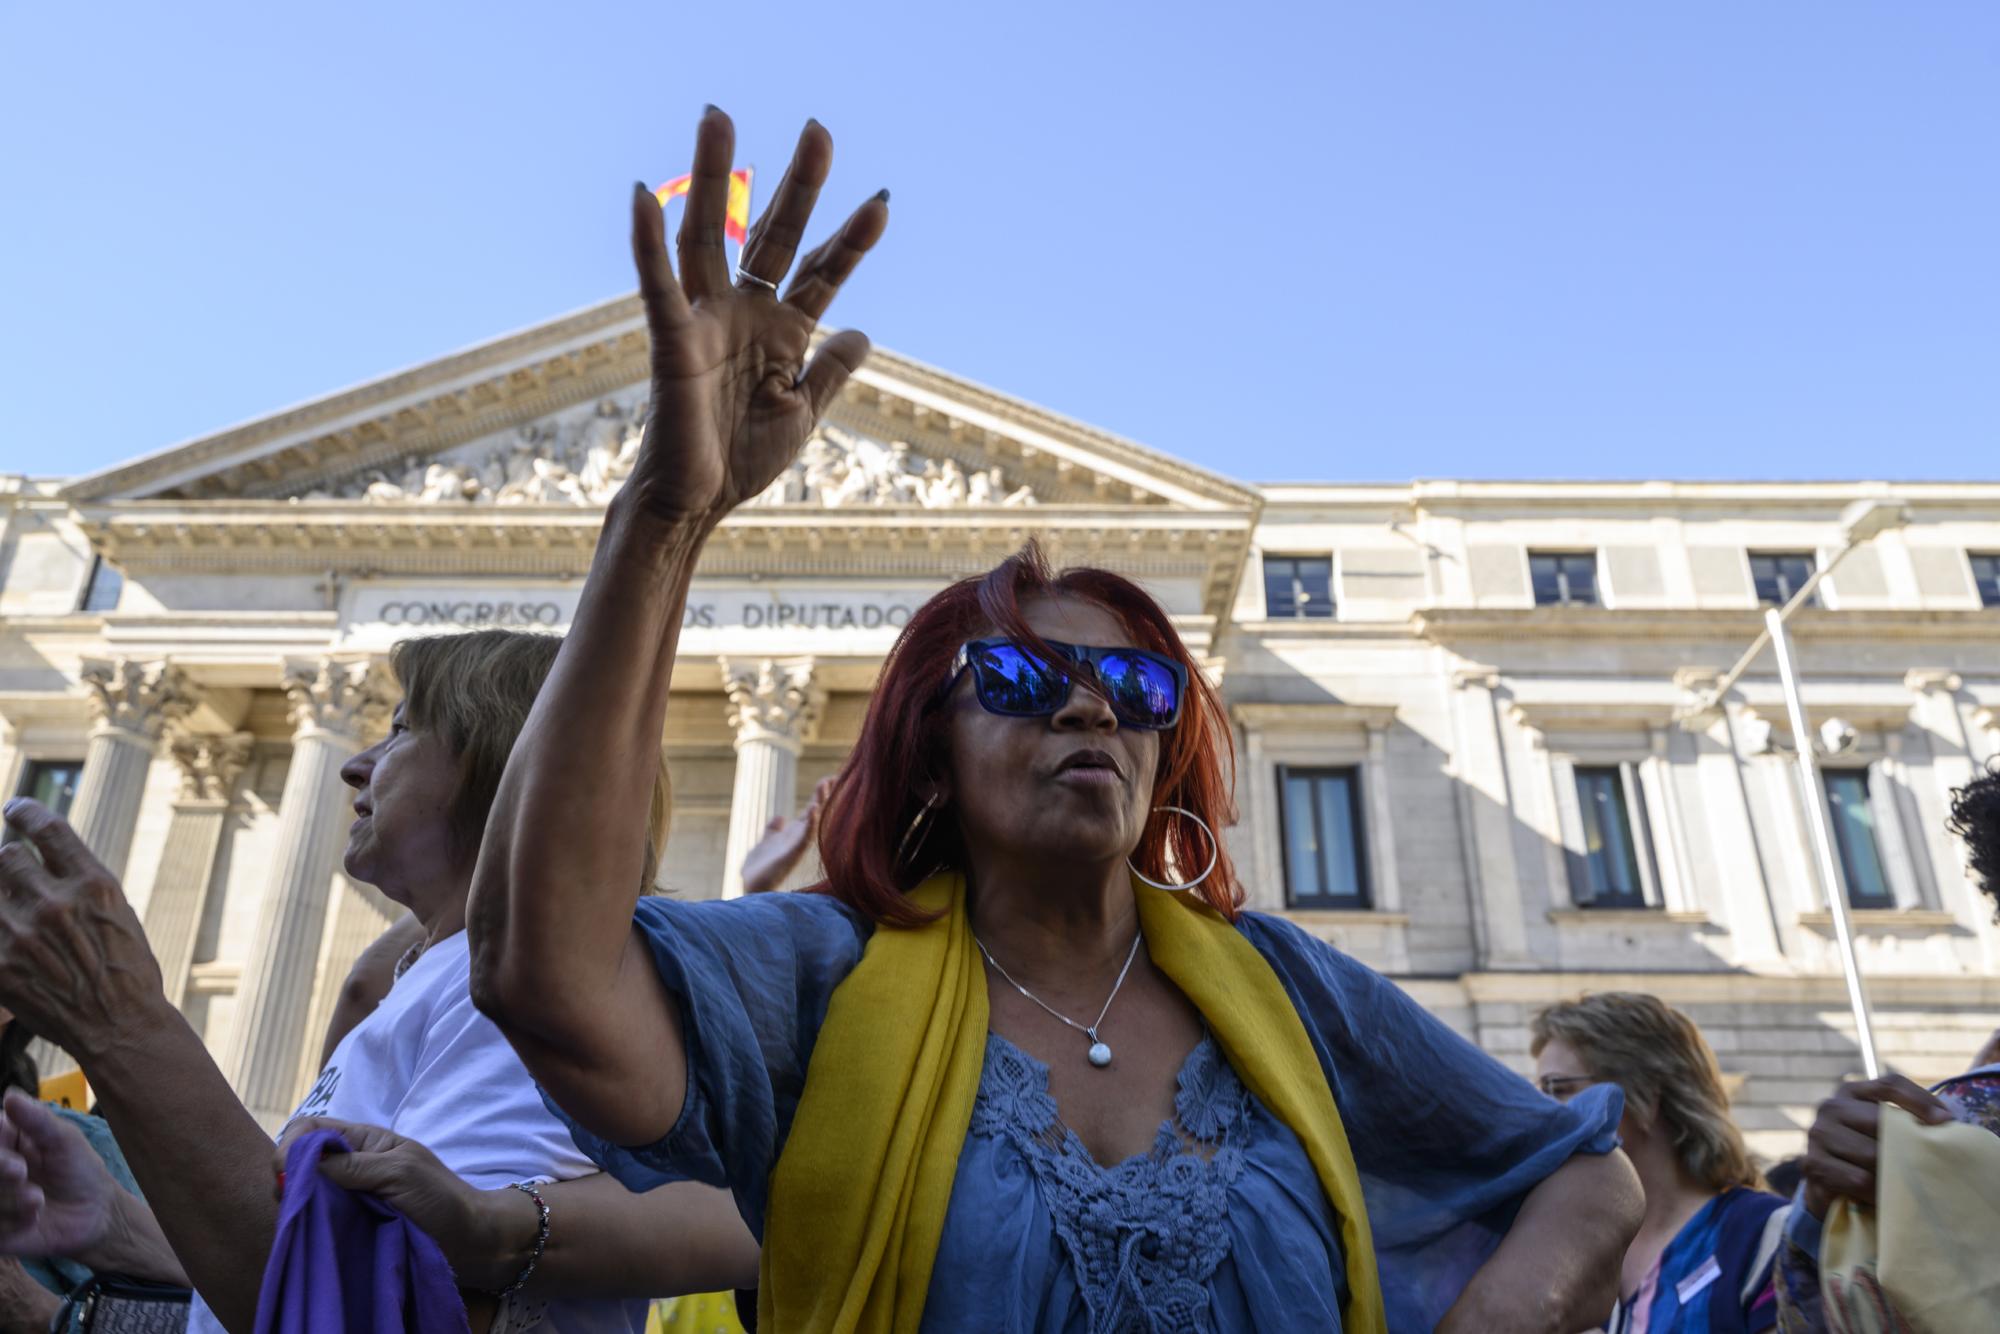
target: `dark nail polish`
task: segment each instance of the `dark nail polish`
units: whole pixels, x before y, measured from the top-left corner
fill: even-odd
[[[720,110],[714,103],[706,103],[704,106],[704,116],[716,113]]]
[[[889,202],[890,196],[890,192],[887,188],[883,188],[872,197],[876,200],[885,204]]]
[[[815,117],[809,117],[807,123],[808,128],[825,128]]]

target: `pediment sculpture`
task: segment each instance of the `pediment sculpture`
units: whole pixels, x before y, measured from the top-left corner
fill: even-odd
[[[509,439],[427,459],[414,456],[392,468],[376,468],[331,488],[306,493],[302,500],[359,500],[369,504],[520,505],[602,506],[615,496],[632,470],[643,434],[645,402],[627,405],[606,398],[585,418],[567,423],[536,422],[519,428]],[[918,457],[905,442],[881,442],[822,424],[807,443],[798,459],[750,504],[759,506],[952,508],[962,506],[1028,506],[1038,502],[1029,486],[1009,487],[1000,467],[966,470],[953,460]]]

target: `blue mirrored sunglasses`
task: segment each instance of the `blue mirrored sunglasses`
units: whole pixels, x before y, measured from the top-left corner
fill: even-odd
[[[1137,648],[1100,648],[1045,641],[1065,661],[1051,664],[1032,648],[1008,637],[968,641],[959,649],[942,693],[948,696],[962,674],[971,670],[977,701],[991,714],[1013,717],[1044,717],[1056,713],[1067,701],[1079,667],[1086,669],[1122,725],[1143,730],[1164,730],[1177,724],[1187,683],[1186,669],[1165,655]]]

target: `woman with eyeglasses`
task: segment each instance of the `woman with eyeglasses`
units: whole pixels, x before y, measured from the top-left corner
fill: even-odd
[[[858,333],[833,334],[807,359],[813,324],[886,223],[886,194],[862,206],[779,293],[831,153],[825,131],[813,123],[732,278],[719,248],[732,129],[713,109],[702,120],[676,281],[651,196],[636,196],[633,240],[652,341],[652,415],[632,476],[611,507],[570,638],[510,762],[477,871],[471,916],[475,992],[597,1160],[636,1189],[681,1176],[728,1186],[762,1244],[759,1327],[767,1330],[1577,1330],[1603,1316],[1640,1206],[1632,1171],[1614,1149],[1615,1089],[1556,1106],[1367,969],[1287,923],[1249,912],[1219,833],[1230,817],[1229,729],[1220,704],[1162,607],[1132,582],[1104,570],[1049,571],[1034,548],[945,590],[912,616],[886,661],[858,740],[822,815],[820,892],[701,902],[636,901],[630,889],[644,811],[635,783],[660,731],[689,582],[710,531],[783,469],[868,345]]]
[[[1748,1334],[1773,1328],[1780,1318],[1773,1274],[1785,1223],[1785,1199],[1768,1192],[1730,1113],[1716,1058],[1694,1022],[1650,994],[1606,992],[1551,1006],[1533,1020],[1531,1041],[1540,1088],[1564,1104],[1608,1084],[1624,1090],[1621,1141],[1643,1184],[1646,1208],[1640,1230],[1622,1260],[1618,1306],[1608,1327],[1612,1334]]]

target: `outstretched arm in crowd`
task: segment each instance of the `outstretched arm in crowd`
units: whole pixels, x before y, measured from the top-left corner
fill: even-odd
[[[319,1065],[324,1068],[343,1039],[378,1007],[394,984],[398,962],[425,938],[425,927],[413,913],[406,913],[389,927],[356,958],[336,999],[323,1042]]]
[[[277,1206],[268,1189],[270,1139],[239,1101],[188,1022],[164,996],[161,974],[123,889],[64,821],[36,802],[17,799],[6,807],[6,821],[26,838],[0,849],[0,1001],[77,1059],[134,1174],[186,1273],[227,1328],[247,1330],[252,1324],[265,1256],[276,1232]]]
[[[1621,1151],[1574,1156],[1530,1192],[1499,1247],[1478,1271],[1440,1325],[1440,1334],[1539,1329],[1558,1331],[1594,1328],[1607,1318],[1618,1295],[1621,1259],[1639,1225],[1645,1204],[1636,1172]]]
[[[802,860],[817,836],[822,809],[834,781],[830,776],[818,782],[806,807],[793,817],[776,816],[768,823],[764,837],[746,856],[741,868],[743,891],[747,894],[771,892],[780,889]]]
[[[678,241],[679,278],[667,255],[661,209],[643,185],[633,193],[632,245],[651,342],[651,410],[634,472],[611,504],[572,628],[511,756],[479,857],[468,910],[474,1000],[499,1024],[540,1084],[589,1130],[623,1144],[652,1142],[673,1126],[685,1097],[685,1062],[678,1016],[632,926],[669,680],[690,582],[707,535],[731,509],[758,493],[790,462],[869,346],[859,333],[835,333],[808,359],[812,331],[841,285],[887,225],[886,193],[862,205],[827,242],[805,257],[781,300],[775,293],[791,265],[831,159],[831,137],[810,122],[770,206],[743,247],[740,271],[764,281],[731,281],[722,241],[734,129],[713,107],[699,122],[692,185]]]

